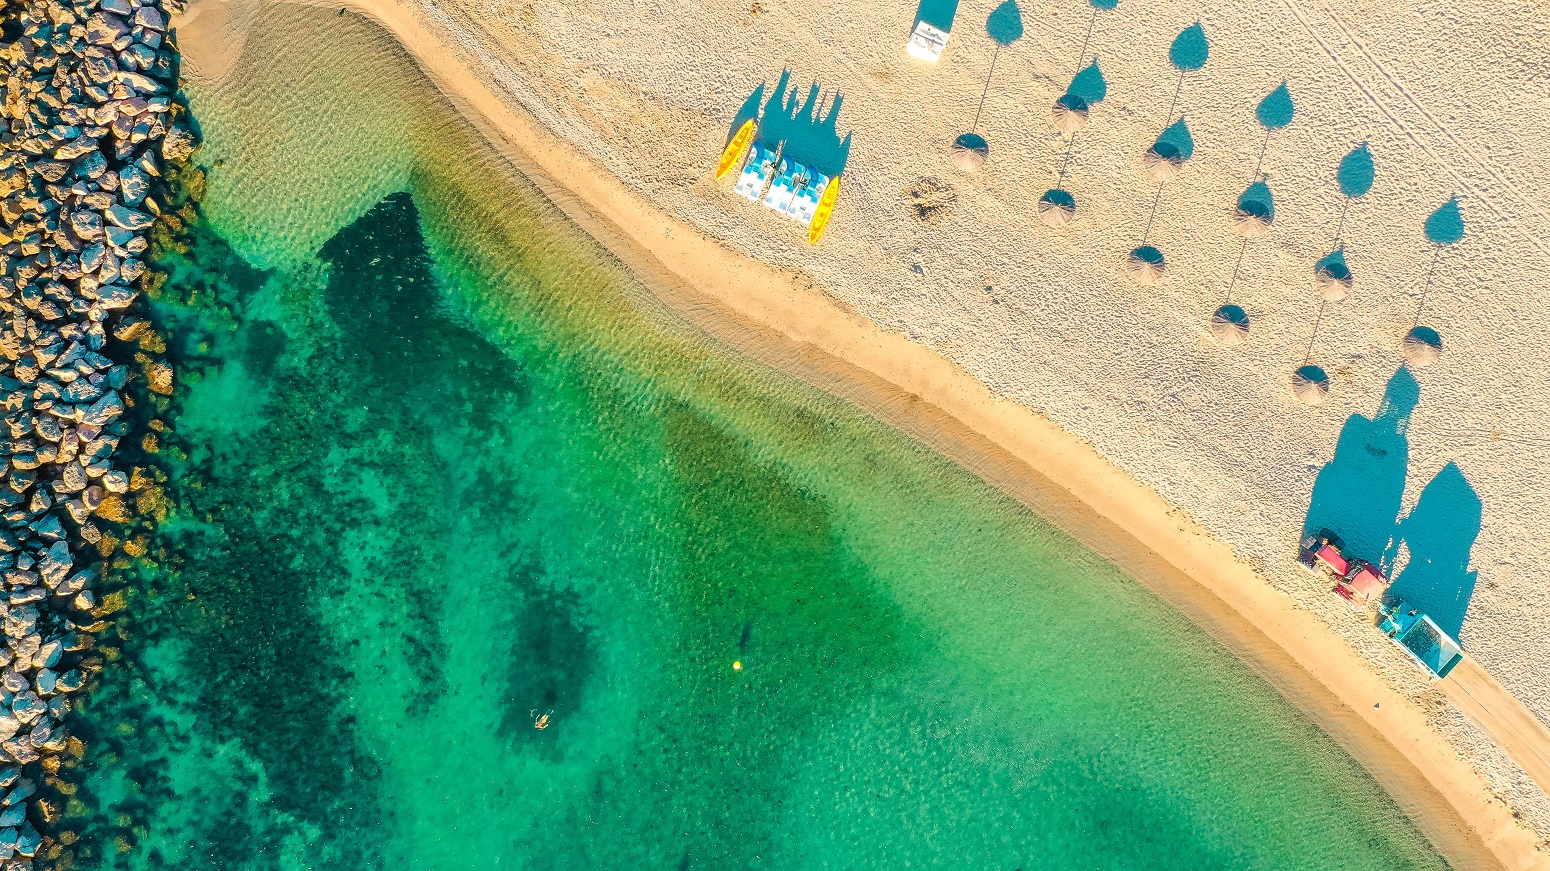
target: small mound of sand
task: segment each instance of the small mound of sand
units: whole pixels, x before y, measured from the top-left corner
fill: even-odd
[[[912,216],[918,220],[929,225],[937,225],[957,199],[956,193],[951,186],[935,177],[924,177],[917,180],[905,193],[910,205]]]

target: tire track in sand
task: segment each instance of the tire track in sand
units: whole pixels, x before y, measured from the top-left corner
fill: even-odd
[[[1320,35],[1296,0],[1282,0],[1283,6],[1294,16],[1309,35],[1371,103],[1440,168],[1449,175],[1461,189],[1473,195],[1501,223],[1511,227],[1528,243],[1550,259],[1550,247],[1535,233],[1531,232],[1508,210],[1499,205],[1493,196],[1481,191],[1410,128],[1389,104],[1358,76],[1334,48]],[[1334,12],[1324,9],[1325,14],[1390,87],[1397,93],[1458,151],[1543,223],[1549,223],[1542,208],[1488,163],[1480,158],[1419,102],[1412,92],[1366,47]]]

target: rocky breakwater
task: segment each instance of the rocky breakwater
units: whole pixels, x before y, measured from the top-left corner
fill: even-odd
[[[0,585],[3,644],[0,648],[0,870],[67,865],[69,833],[53,831],[74,788],[58,774],[84,751],[69,730],[72,695],[86,687],[106,658],[93,649],[108,625],[99,585],[125,515],[125,497],[137,477],[114,460],[120,441],[130,435],[125,390],[137,369],[114,360],[111,336],[145,331],[145,321],[124,316],[154,279],[144,258],[161,211],[153,194],[169,169],[186,158],[194,144],[175,102],[177,57],[166,30],[174,0],[29,0],[0,7],[0,58],[4,65],[0,129],[0,456]],[[139,356],[136,366],[153,381],[166,380],[165,365]]]

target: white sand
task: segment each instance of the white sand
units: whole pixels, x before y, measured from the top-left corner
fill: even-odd
[[[1550,31],[1497,24],[1527,18],[1500,1],[1434,14],[1390,11],[1388,4],[1218,6],[1128,2],[1100,17],[1092,42],[1109,79],[1109,97],[1077,140],[1069,185],[1084,211],[1061,233],[1035,222],[1032,204],[1052,180],[1061,148],[1046,111],[1074,70],[1089,7],[1075,2],[1024,10],[1025,38],[1001,54],[981,130],[993,145],[992,165],[973,179],[955,175],[944,152],[973,114],[992,46],[980,27],[992,4],[965,0],[949,51],[935,68],[909,60],[901,50],[914,7],[899,1],[803,5],[618,1],[607,3],[369,5],[514,160],[562,182],[566,208],[625,255],[643,248],[692,292],[729,313],[698,318],[715,333],[770,329],[865,371],[847,382],[836,367],[808,363],[806,376],[867,402],[866,375],[915,394],[992,443],[978,446],[875,389],[870,407],[1034,503],[989,457],[999,451],[1038,470],[1237,610],[1182,592],[1175,600],[1256,664],[1253,628],[1303,666],[1364,730],[1386,737],[1509,867],[1543,867],[1531,844],[1550,830],[1550,806],[1528,776],[1460,713],[1480,718],[1538,777],[1547,778],[1543,720],[1550,718],[1544,529],[1538,411],[1549,366],[1535,348],[1550,255],[1540,233],[1548,213],[1527,180],[1550,175],[1542,128],[1550,106],[1518,98],[1545,75],[1534,66]],[[1431,255],[1419,226],[1451,194],[1460,195],[1471,234],[1446,254],[1428,305],[1450,348],[1441,362],[1420,374],[1422,401],[1411,422],[1408,503],[1445,462],[1456,461],[1486,506],[1472,564],[1481,572],[1462,638],[1474,661],[1430,690],[1403,658],[1291,561],[1317,468],[1329,459],[1347,415],[1375,413]],[[773,83],[783,64],[847,95],[840,128],[856,130],[845,196],[824,245],[809,249],[798,226],[737,198],[708,178],[733,113],[761,79]],[[1164,193],[1152,239],[1170,258],[1168,279],[1143,291],[1122,277],[1119,260],[1139,239],[1153,193],[1138,157],[1161,129],[1175,79],[1165,55],[1173,34],[1199,16],[1214,42],[1211,64],[1186,80],[1178,108],[1189,116],[1197,156]],[[1288,397],[1285,378],[1301,359],[1313,317],[1312,262],[1327,250],[1339,203],[1332,176],[1340,156],[1368,139],[1380,172],[1375,190],[1352,208],[1345,232],[1357,285],[1353,299],[1330,307],[1314,356],[1337,377],[1329,403],[1310,411]],[[1249,244],[1235,296],[1255,320],[1255,336],[1239,350],[1218,348],[1203,329],[1239,251],[1226,212],[1250,178],[1262,139],[1252,107],[1285,77],[1299,105],[1297,120],[1272,138],[1264,164],[1277,197],[1277,226],[1267,240]],[[959,194],[954,211],[933,228],[908,218],[903,191],[922,176],[940,176]],[[207,42],[230,49],[243,16],[201,0]],[[186,40],[192,75],[219,75],[220,51],[194,52],[199,19]],[[1489,791],[1502,795],[1540,834],[1519,831]],[[992,401],[962,371],[1022,405]],[[1451,756],[1456,748],[1485,776],[1489,790]],[[678,216],[731,251],[710,244],[658,210]],[[1107,551],[1145,577],[1147,569],[1120,549]],[[800,372],[806,358],[789,354],[778,362]],[[1539,721],[1519,709],[1501,686],[1526,702]]]

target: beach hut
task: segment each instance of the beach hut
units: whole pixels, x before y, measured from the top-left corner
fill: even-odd
[[[1407,333],[1403,341],[1403,352],[1408,364],[1415,368],[1424,368],[1439,359],[1442,352],[1442,341],[1439,333],[1432,328],[1418,325]]]
[[[1323,402],[1331,388],[1328,377],[1323,369],[1315,365],[1307,364],[1296,370],[1293,375],[1291,388],[1294,395],[1299,401],[1309,405],[1317,405]]]
[[[1057,188],[1046,191],[1041,197],[1037,208],[1040,219],[1047,225],[1053,227],[1062,227],[1071,221],[1075,214],[1076,208],[1074,197],[1067,191]]]
[[[951,160],[958,170],[967,174],[972,174],[982,168],[988,158],[989,150],[987,140],[975,133],[965,133],[956,138],[951,147]]]
[[[1127,256],[1126,271],[1137,283],[1146,286],[1154,284],[1162,278],[1166,268],[1165,258],[1160,250],[1150,245],[1144,245],[1135,249]]]
[[[1408,658],[1437,679],[1445,678],[1462,658],[1462,650],[1458,642],[1441,629],[1430,617],[1400,601],[1388,607],[1380,607],[1378,629],[1406,654]]]
[[[1229,347],[1237,347],[1247,340],[1250,326],[1246,312],[1239,306],[1229,303],[1223,305],[1216,310],[1211,320],[1211,330],[1214,337],[1222,344]]]

